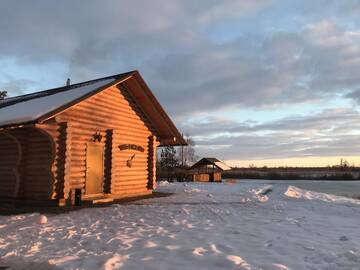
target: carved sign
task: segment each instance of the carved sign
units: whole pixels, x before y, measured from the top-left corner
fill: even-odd
[[[144,152],[144,148],[141,146],[133,144],[123,144],[119,145],[119,147],[120,151],[127,150],[127,149],[134,150],[142,152]]]

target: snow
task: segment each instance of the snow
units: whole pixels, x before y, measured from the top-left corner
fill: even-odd
[[[48,223],[40,225],[36,222],[40,215],[36,213],[8,216],[0,216],[0,266],[9,266],[13,269],[183,269],[333,269],[359,269],[360,259],[360,209],[355,200],[288,187],[250,183],[235,184],[231,183],[175,183],[163,182],[158,185],[159,192],[175,193],[171,196],[138,201],[130,204],[117,205],[101,208],[89,208],[62,214],[47,214]]]
[[[221,169],[225,171],[225,170],[229,170],[232,168],[230,167],[226,164],[224,162],[220,162],[220,161],[218,162],[214,162],[215,165]]]
[[[286,192],[285,193],[286,196],[300,199],[300,198],[304,199],[313,200],[320,200],[325,202],[342,203],[344,204],[348,203],[353,204],[360,204],[360,200],[349,198],[344,197],[335,195],[322,193],[311,191],[304,190],[300,188],[293,186],[289,186]]]
[[[33,121],[46,114],[64,105],[85,95],[114,81],[116,79],[105,79],[86,85],[75,88],[71,90],[66,91],[47,96],[36,98],[22,102],[17,103],[6,107],[0,108],[0,126],[11,124],[20,124]]]

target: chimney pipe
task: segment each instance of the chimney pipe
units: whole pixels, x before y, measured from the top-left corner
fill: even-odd
[[[71,79],[69,77],[66,82],[66,86],[69,86],[71,83]]]

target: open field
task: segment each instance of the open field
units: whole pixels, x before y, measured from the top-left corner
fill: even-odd
[[[240,269],[357,269],[360,262],[360,239],[358,231],[360,224],[360,201],[348,198],[302,190],[296,187],[275,184],[271,186],[256,181],[237,184],[225,183],[220,184],[172,183],[161,183],[157,189],[162,192],[176,193],[171,196],[138,201],[122,205],[113,205],[103,208],[91,208],[60,214],[49,214],[47,223],[43,225],[36,224],[39,214],[35,213],[0,217],[0,249],[1,259],[0,266],[10,266],[14,269],[195,269]]]

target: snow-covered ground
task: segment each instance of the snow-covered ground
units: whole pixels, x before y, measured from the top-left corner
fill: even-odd
[[[37,222],[39,213],[0,217],[0,266],[11,266],[12,269],[197,269],[360,269],[360,204],[357,200],[302,190],[295,187],[271,186],[253,183],[231,184],[205,184],[160,183],[158,191],[177,193],[172,196],[139,201],[126,205],[114,205],[104,208],[91,208],[58,215],[47,215],[48,222],[40,226]]]

